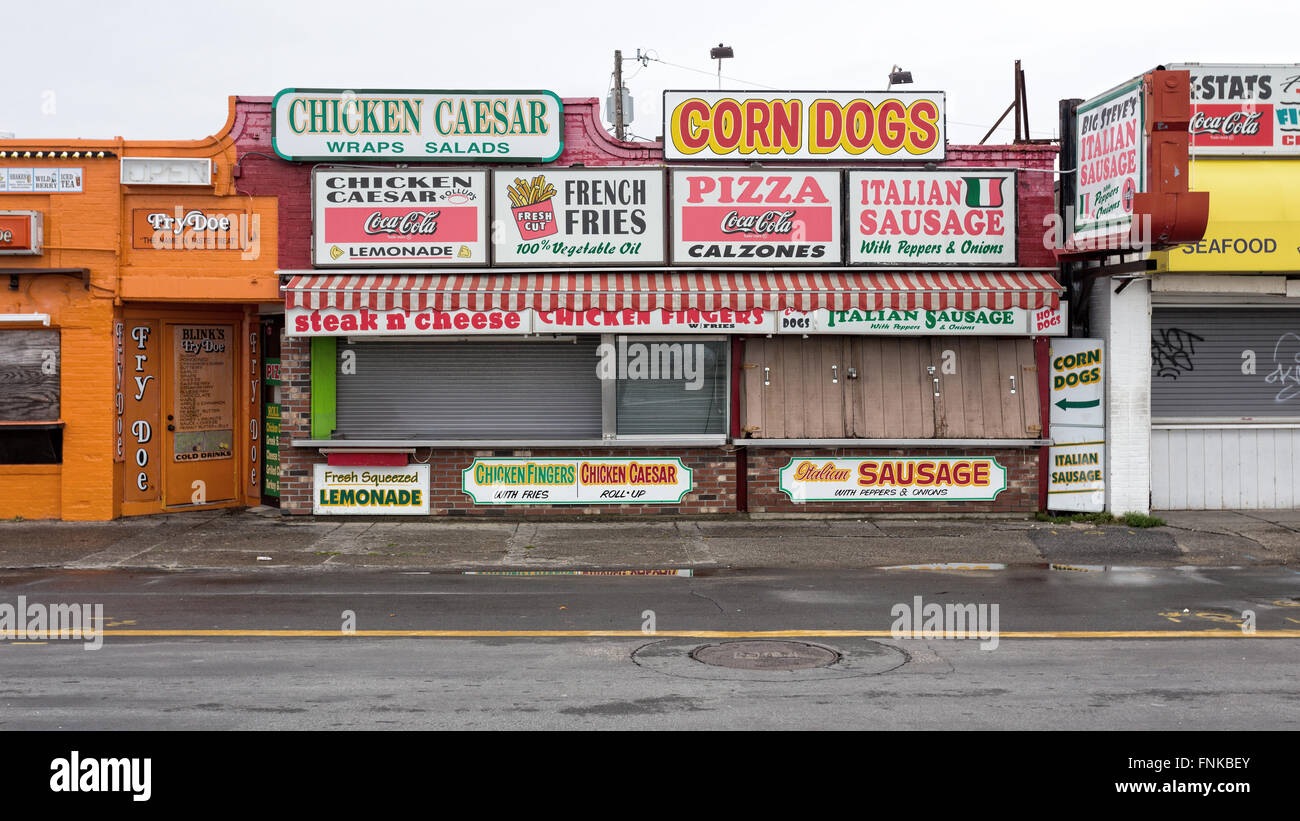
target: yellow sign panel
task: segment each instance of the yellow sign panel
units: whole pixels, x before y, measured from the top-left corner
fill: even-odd
[[[1192,190],[1210,192],[1209,222],[1202,241],[1154,254],[1160,272],[1255,272],[1300,270],[1300,163],[1293,159],[1279,160],[1198,158],[1191,162],[1189,183]]]

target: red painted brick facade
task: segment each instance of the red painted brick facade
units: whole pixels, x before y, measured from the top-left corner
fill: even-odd
[[[785,449],[751,448],[748,452],[748,500],[750,513],[1009,513],[1028,513],[1038,509],[1038,489],[1039,461],[1037,448],[893,448]],[[1007,488],[991,502],[892,501],[816,502],[797,504],[779,489],[779,471],[793,458],[852,458],[856,457],[992,457],[1007,470]]]
[[[417,450],[416,457],[431,462],[431,512],[440,515],[508,515],[694,514],[731,513],[737,510],[737,457],[729,448],[714,448],[470,450]],[[642,456],[679,456],[694,472],[695,489],[678,505],[522,505],[500,506],[476,505],[460,490],[461,472],[476,457],[493,456],[555,458]],[[776,489],[777,470],[789,460],[792,451],[755,448],[748,453],[748,503],[750,512],[1028,512],[1038,508],[1038,451],[1034,449],[879,449],[799,450],[798,455],[980,455],[995,456],[1009,471],[1009,487],[992,503],[865,504],[821,503],[795,505]],[[288,162],[277,157],[271,145],[271,97],[239,97],[232,134],[238,150],[237,187],[242,194],[279,197],[278,259],[280,269],[310,269],[311,208],[309,163]],[[285,337],[282,342],[281,506],[287,513],[311,513],[312,465],[326,460],[316,449],[294,448],[291,442],[310,438],[310,342],[306,339]],[[605,131],[594,99],[565,99],[565,148],[554,167],[580,163],[590,166],[654,165],[663,163],[662,143],[619,143]],[[1043,242],[1043,218],[1053,211],[1053,174],[1021,171],[1018,178],[1019,267],[1055,267],[1055,259]],[[945,167],[1010,167],[1052,170],[1057,150],[1054,146],[949,146]],[[847,167],[872,163],[844,163]]]

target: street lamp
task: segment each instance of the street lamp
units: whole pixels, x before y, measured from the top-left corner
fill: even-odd
[[[710,49],[710,58],[718,60],[718,88],[721,89],[721,65],[722,59],[730,58],[734,58],[734,51],[732,48],[719,43],[717,47]]]
[[[913,80],[911,72],[903,70],[896,63],[892,68],[889,74],[889,82],[887,86],[887,92],[895,83],[902,84],[911,84]]]

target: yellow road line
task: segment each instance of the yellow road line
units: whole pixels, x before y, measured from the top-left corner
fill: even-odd
[[[106,637],[169,638],[178,637],[261,638],[397,638],[676,638],[793,638],[797,637],[894,638],[890,630],[842,630],[820,629],[755,631],[687,630],[662,630],[651,633],[634,630],[359,630],[349,634],[338,630],[273,629],[106,629],[101,632]],[[1003,631],[998,634],[999,639],[1038,638],[1099,638],[1103,639],[1126,638],[1281,638],[1300,639],[1300,629],[1258,630],[1248,635],[1237,629],[1201,629],[1197,630],[1121,630]]]

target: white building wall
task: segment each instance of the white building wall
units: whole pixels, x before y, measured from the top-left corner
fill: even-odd
[[[1149,281],[1133,280],[1118,295],[1114,291],[1125,281],[1099,277],[1093,284],[1090,299],[1090,336],[1104,339],[1106,360],[1106,510],[1116,515],[1132,512],[1149,513],[1151,508],[1151,397],[1151,297]]]

